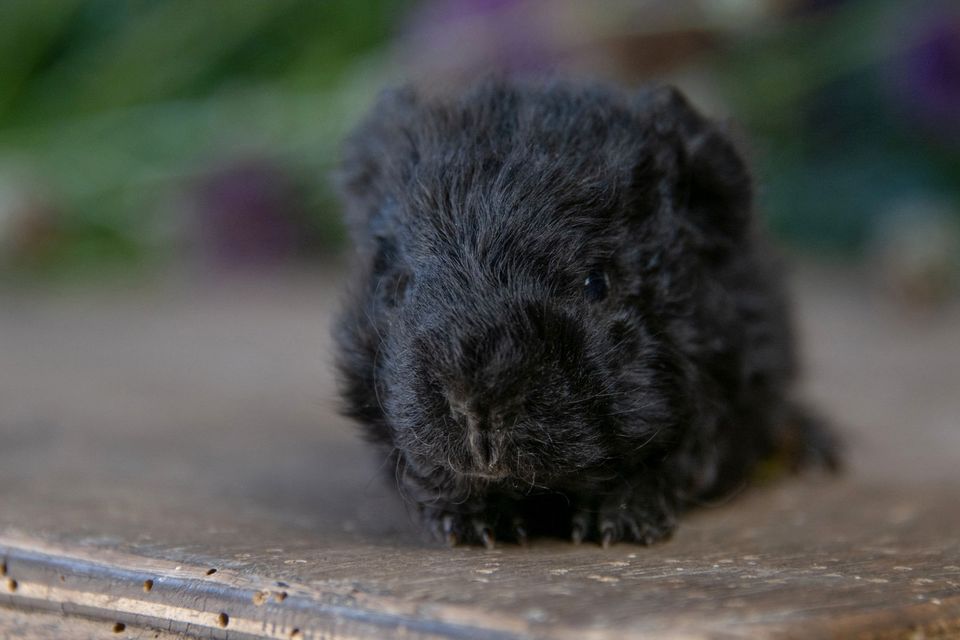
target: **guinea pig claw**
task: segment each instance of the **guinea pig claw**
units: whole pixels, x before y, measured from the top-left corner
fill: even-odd
[[[573,525],[571,533],[571,540],[574,545],[581,545],[584,536],[582,528],[578,525]]]
[[[484,523],[477,523],[476,526],[478,534],[484,546],[488,549],[494,549],[495,545],[495,541],[494,534],[491,528]]]
[[[601,531],[601,546],[605,549],[609,548],[613,542],[615,537],[615,531],[614,526],[610,523],[603,523]]]
[[[580,545],[586,537],[587,533],[588,520],[586,515],[581,513],[573,516],[571,528],[571,539],[574,545]]]
[[[443,518],[442,526],[444,538],[448,546],[453,547],[459,543],[459,538],[456,532],[454,518],[448,515]]]
[[[528,534],[524,522],[520,519],[516,519],[513,524],[514,535],[518,544],[522,546],[528,546]]]

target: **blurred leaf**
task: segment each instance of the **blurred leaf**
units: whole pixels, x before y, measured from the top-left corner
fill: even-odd
[[[0,4],[0,121],[13,104],[19,99],[29,83],[31,76],[43,60],[55,47],[56,42],[78,10],[82,0],[6,0]]]
[[[318,238],[335,243],[341,235],[338,211],[331,205],[325,174],[335,155],[335,144],[383,83],[385,66],[374,53],[386,38],[404,0],[269,0],[166,0],[8,1],[0,7],[0,164],[26,176],[43,201],[53,203],[64,217],[61,241],[35,259],[29,268],[38,273],[61,264],[79,266],[99,255],[105,263],[125,263],[133,254],[142,254],[172,229],[186,223],[175,202],[197,179],[218,165],[246,155],[276,159],[303,179],[305,207]]]
[[[735,43],[718,64],[717,76],[723,83],[727,94],[735,103],[739,117],[755,126],[766,127],[789,115],[799,101],[808,99],[831,82],[867,67],[892,54],[896,47],[890,27],[892,18],[899,5],[893,0],[857,0],[840,4],[826,15],[778,23],[759,34],[752,34]]]
[[[206,76],[219,61],[251,36],[271,18],[290,5],[290,0],[219,2],[194,2],[190,0],[169,0],[128,6],[128,17],[110,31],[94,39],[80,40],[75,47],[64,52],[53,66],[37,80],[31,96],[36,103],[32,105],[42,116],[60,112],[87,112],[108,107],[124,106],[177,93],[191,87]]]

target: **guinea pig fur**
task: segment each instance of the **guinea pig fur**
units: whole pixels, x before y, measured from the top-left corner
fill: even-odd
[[[334,328],[344,412],[360,422],[367,438],[382,448],[402,497],[415,504],[426,529],[441,541],[492,545],[495,539],[525,543],[530,536],[562,536],[579,541],[652,543],[670,536],[683,509],[741,488],[765,459],[776,458],[796,468],[810,462],[838,464],[837,440],[791,394],[797,366],[782,279],[752,212],[752,180],[742,157],[722,129],[696,112],[676,89],[660,87],[626,93],[606,86],[557,82],[529,85],[491,80],[456,98],[426,98],[409,88],[387,92],[345,143],[337,177],[356,253],[347,300]]]

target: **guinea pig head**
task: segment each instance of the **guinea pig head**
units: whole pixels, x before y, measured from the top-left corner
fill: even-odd
[[[686,351],[676,343],[696,331],[668,330],[679,286],[694,259],[684,246],[696,246],[697,255],[714,256],[743,232],[739,220],[750,198],[738,158],[726,141],[672,91],[618,103],[605,94],[528,94],[494,87],[457,103],[422,104],[412,93],[389,98],[347,144],[343,183],[356,242],[366,261],[363,290],[341,324],[342,362],[351,414],[390,432],[380,439],[395,447],[409,472],[450,485],[450,480],[558,487],[566,477],[617,472],[625,459],[639,465],[678,441],[697,406],[693,369]]]

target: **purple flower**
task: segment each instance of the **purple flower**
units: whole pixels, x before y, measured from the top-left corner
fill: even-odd
[[[250,266],[274,264],[293,258],[303,241],[303,212],[291,181],[276,165],[259,160],[243,160],[227,166],[204,179],[197,190],[198,209],[197,214],[200,245],[204,252],[213,262],[226,266]]]
[[[552,69],[557,62],[559,45],[547,27],[549,5],[530,2],[526,0],[429,0],[417,6],[408,19],[402,43],[417,67],[428,69],[432,74],[439,70],[457,75],[496,72],[509,74],[539,72]]]
[[[897,76],[895,80],[898,97],[911,118],[915,118],[920,126],[940,136],[944,135],[960,140],[960,10],[944,5],[937,10],[924,15],[908,33],[908,44],[904,54],[896,66]]]

